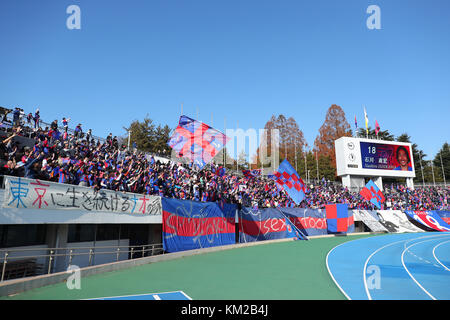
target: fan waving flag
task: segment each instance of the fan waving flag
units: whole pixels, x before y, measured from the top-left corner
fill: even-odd
[[[195,120],[183,115],[180,118],[179,123],[168,143],[171,148],[176,151],[180,158],[184,157],[188,159],[197,166],[200,170],[213,159],[220,150],[225,146],[229,139],[228,137],[219,131],[199,121]]]
[[[217,168],[213,168],[212,167],[211,172],[218,176],[222,177],[224,176],[226,172],[226,168],[221,166]]]
[[[379,209],[381,209],[382,202],[383,204],[385,200],[385,198],[381,191],[380,190],[372,180],[370,180],[363,189],[361,189],[360,193],[363,198],[369,201],[373,204]]]
[[[298,206],[305,197],[305,184],[298,174],[292,166],[286,159],[280,165],[277,171],[273,173],[276,178],[275,179],[276,183],[280,186],[287,192],[290,197]]]
[[[243,173],[246,178],[250,178],[257,177],[261,176],[261,169],[255,169],[251,170],[242,170]]]

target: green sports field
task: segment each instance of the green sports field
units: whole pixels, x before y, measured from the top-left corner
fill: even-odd
[[[149,264],[122,270],[81,278],[81,289],[68,289],[65,283],[44,287],[1,299],[34,299],[47,300],[60,299],[71,300],[177,291],[182,291],[194,300],[266,300],[331,299],[336,300],[345,298],[329,275],[325,264],[327,253],[334,247],[344,242],[374,235],[355,235],[349,236],[318,238],[307,241],[291,241],[270,243],[202,254]]]

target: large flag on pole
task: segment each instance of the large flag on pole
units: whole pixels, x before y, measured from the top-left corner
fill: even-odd
[[[177,154],[180,158],[184,157],[188,159],[197,166],[200,170],[213,159],[216,154],[225,146],[229,139],[228,137],[219,131],[199,121],[195,120],[183,115],[180,118],[179,123],[168,143],[171,148],[177,152]]]
[[[254,169],[252,170],[242,170],[243,175],[247,178],[252,178],[261,176],[262,169]]]
[[[298,174],[292,166],[286,159],[280,165],[277,171],[273,173],[275,177],[276,183],[280,186],[287,192],[290,197],[298,206],[305,197],[305,184]]]
[[[375,124],[375,132],[378,137],[378,133],[380,130],[380,126],[378,122],[377,121],[376,119]]]
[[[361,189],[360,193],[363,198],[369,201],[373,204],[379,209],[381,209],[381,206],[384,201],[385,203],[385,198],[381,191],[371,179],[366,185],[365,187]]]

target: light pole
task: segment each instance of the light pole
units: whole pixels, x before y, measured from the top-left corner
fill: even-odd
[[[433,161],[431,160],[430,159],[432,171],[433,183],[433,185],[436,186],[434,172]]]
[[[125,127],[123,127],[124,130],[128,132],[128,151],[130,150],[130,146],[131,132],[132,132],[131,129],[129,129]]]
[[[317,176],[317,181],[319,181],[319,174],[318,159],[318,154],[316,149],[316,162]]]
[[[425,187],[424,176],[422,162],[420,158],[420,162],[422,177],[423,183],[423,187]]]
[[[444,181],[444,185],[446,188],[446,182],[444,169],[443,164],[442,157],[442,153],[441,151],[440,156],[441,164],[443,177]]]

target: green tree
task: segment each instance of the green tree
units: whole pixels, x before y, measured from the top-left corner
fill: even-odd
[[[449,145],[446,141],[438,152],[433,160],[434,167],[435,171],[435,174],[437,174],[439,182],[446,182],[450,181],[450,149]]]
[[[404,133],[399,136],[396,139],[397,142],[411,143],[412,149],[415,172],[416,176],[415,181],[420,183],[424,181],[428,182],[432,181],[431,172],[431,167],[429,167],[429,162],[425,160],[426,154],[421,150],[419,148],[417,144],[411,142],[411,137],[406,133]]]
[[[378,139],[380,140],[391,141],[395,141],[395,138],[393,134],[392,134],[387,130],[380,130],[378,133]],[[356,134],[357,137],[362,138],[366,138],[366,129],[364,128],[359,128]],[[369,125],[368,130],[369,133],[368,136],[372,138],[372,137],[376,138],[377,136],[374,129],[372,129]]]
[[[170,138],[171,130],[167,125],[163,126],[160,125],[156,126],[151,119],[147,115],[143,121],[134,120],[126,129],[126,131],[130,131],[130,147],[136,142],[137,149],[144,152],[163,153],[165,149],[165,154],[170,155],[170,147],[166,144]],[[128,136],[122,140],[124,142],[128,140]]]

